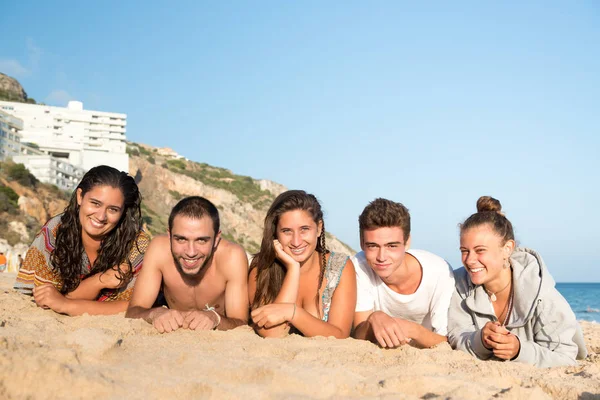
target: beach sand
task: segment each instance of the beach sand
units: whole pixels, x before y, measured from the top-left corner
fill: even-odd
[[[113,399],[208,398],[221,399],[320,398],[445,399],[548,399],[585,399],[600,398],[600,324],[582,323],[590,355],[577,366],[546,369],[510,362],[479,361],[444,344],[433,349],[419,350],[407,346],[397,349],[385,350],[366,342],[352,339],[304,338],[294,335],[284,339],[261,339],[247,326],[227,332],[195,332],[183,330],[161,335],[144,321],[124,319],[123,315],[67,317],[36,307],[31,298],[12,291],[15,274],[2,273],[0,279],[0,399],[96,398]]]

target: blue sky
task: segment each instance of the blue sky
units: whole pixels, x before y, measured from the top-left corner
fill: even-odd
[[[479,195],[491,195],[501,200],[521,245],[539,250],[557,281],[600,281],[599,231],[600,167],[600,4],[592,0],[575,2],[441,2],[424,5],[393,1],[297,2],[160,2],[156,1],[50,2],[23,1],[3,3],[1,16],[0,71],[18,78],[33,99],[62,107],[70,99],[82,100],[86,109],[128,113],[128,140],[168,147],[193,160],[231,169],[235,173],[271,180],[316,194],[325,209],[327,229],[358,250],[359,246],[357,217],[367,203],[379,196],[402,202],[412,211],[413,247],[427,249],[444,257],[456,268],[460,266],[458,224],[473,212]]]

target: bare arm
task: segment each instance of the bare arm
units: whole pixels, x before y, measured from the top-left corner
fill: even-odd
[[[249,298],[248,293],[248,283],[247,279],[248,271],[248,261],[244,250],[240,247],[236,245],[226,255],[228,259],[223,263],[227,279],[225,291],[225,305],[226,315],[220,315],[221,319],[217,329],[222,330],[228,330],[248,323]]]
[[[426,348],[434,346],[447,340],[446,336],[443,336],[430,331],[419,324],[400,318],[394,318],[382,312],[365,311],[355,313],[354,323],[355,329],[353,335],[356,339],[368,340],[384,347],[396,347],[405,343],[410,338],[410,344],[416,347]],[[378,340],[377,336],[381,337]],[[390,346],[390,340],[392,345]]]
[[[33,288],[33,292],[34,300],[38,306],[55,311],[55,312],[72,316],[81,315],[85,313],[92,315],[107,315],[120,313],[127,309],[128,301],[104,301],[102,302],[91,300],[69,299],[58,292],[54,285],[50,284],[44,284]]]
[[[366,311],[364,312],[355,313],[356,317],[355,323],[356,329],[354,333],[354,337],[360,339],[368,340],[383,347],[394,348],[409,343],[411,340],[406,331],[408,327],[401,324],[406,321],[400,318],[395,318],[382,311]]]
[[[98,273],[90,276],[83,280],[81,282],[77,288],[64,296],[68,299],[75,300],[94,300],[99,296],[100,292],[103,288],[99,278],[102,273]]]
[[[354,317],[354,328],[353,337],[357,339],[368,340],[372,342],[376,342],[371,325],[368,321],[368,317],[373,313],[373,310],[368,310],[370,311],[355,312]]]
[[[433,332],[429,330],[421,325],[411,321],[405,320],[400,318],[396,318],[400,324],[402,330],[408,338],[412,339],[410,344],[416,347],[425,348],[429,348],[443,342],[447,342],[447,337]]]
[[[109,270],[89,276],[83,280],[81,282],[77,288],[64,296],[68,299],[79,300],[96,300],[103,289],[115,289],[127,284],[127,282],[121,282],[118,277],[118,271],[116,266]],[[119,267],[123,272],[130,267],[125,263],[119,266]]]
[[[125,301],[101,301],[87,300],[69,300],[65,313],[72,316],[81,315],[85,313],[92,315],[110,315],[120,313],[126,311],[128,306],[129,302]]]
[[[293,313],[294,305],[297,301],[300,277],[300,265],[289,255],[285,252],[277,241],[275,245],[278,257],[285,266],[286,272],[282,286],[273,304],[280,304],[286,307],[290,317],[294,315]],[[289,331],[289,323],[283,322],[268,328],[255,326],[257,333],[263,337],[281,337],[286,335]],[[256,289],[257,268],[256,268],[251,271],[248,281],[249,295],[250,305],[254,300]],[[296,310],[301,307],[296,306]]]
[[[128,318],[141,318],[146,320],[147,322],[152,323],[154,318],[164,310],[162,307],[156,308],[152,308],[160,290],[162,279],[161,263],[162,263],[165,251],[164,241],[167,239],[163,237],[156,237],[151,243],[145,255],[143,267],[137,278],[131,300],[125,316]]]

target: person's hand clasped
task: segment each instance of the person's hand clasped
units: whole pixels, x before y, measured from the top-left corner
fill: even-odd
[[[58,291],[54,285],[50,284],[44,284],[33,288],[33,295],[35,303],[40,307],[46,309],[51,309],[58,313],[65,313],[65,305],[67,304],[68,300]]]
[[[408,343],[412,340],[406,336],[402,329],[399,321],[383,312],[379,311],[375,311],[369,316],[368,321],[375,337],[380,346],[386,348],[395,348]]]
[[[276,257],[282,262],[286,269],[290,269],[289,268],[294,265],[298,265],[299,267],[299,264],[290,254],[285,251],[282,244],[276,239],[275,240],[274,238],[273,243],[275,249]]]
[[[185,314],[182,326],[183,329],[198,330],[211,330],[215,329],[218,325],[220,321],[215,312],[202,310],[194,310],[196,311],[191,311]]]
[[[154,327],[161,333],[168,333],[176,330],[182,327],[184,320],[184,316],[181,312],[177,310],[173,310],[165,308],[161,308],[159,309],[153,310],[153,315],[151,316],[151,320]]]
[[[292,322],[295,316],[296,310],[297,308],[295,303],[275,303],[274,304],[270,304],[257,308],[251,312],[252,319],[258,328],[263,328],[268,329],[286,322]]]
[[[519,339],[498,322],[489,321],[482,329],[482,340],[485,347],[492,351],[496,357],[505,360],[510,360],[517,356],[520,350],[520,343]]]

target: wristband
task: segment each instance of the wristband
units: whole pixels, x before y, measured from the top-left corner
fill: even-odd
[[[221,321],[221,317],[219,313],[215,310],[215,307],[209,307],[208,303],[207,305],[206,303],[204,311],[210,311],[214,313],[217,317],[217,322],[213,328],[212,329],[214,330],[219,326]]]

